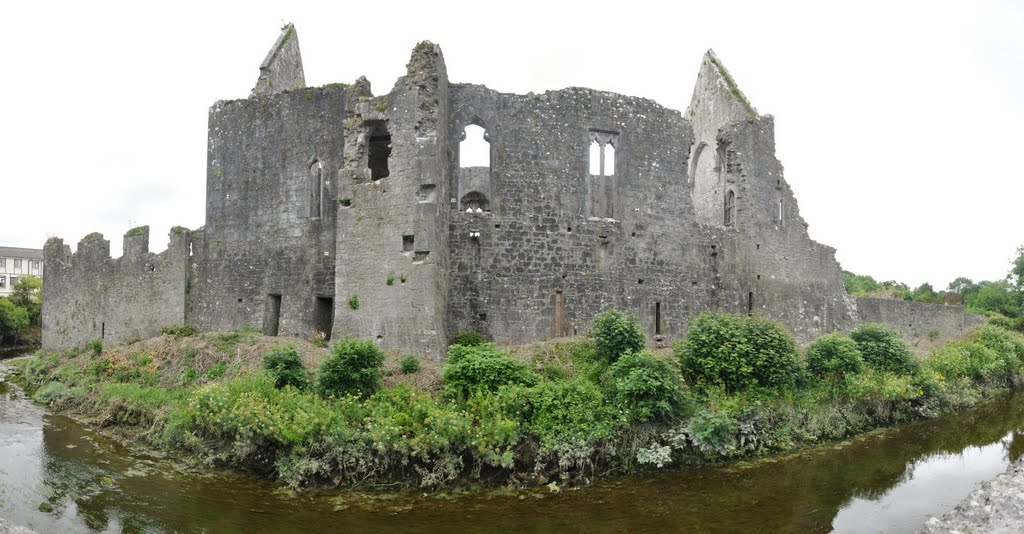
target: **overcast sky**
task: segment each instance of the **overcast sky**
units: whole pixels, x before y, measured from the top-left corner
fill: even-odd
[[[650,98],[676,110],[686,109],[703,52],[713,47],[759,112],[776,116],[777,151],[813,238],[834,247],[845,270],[916,285],[928,281],[939,289],[960,274],[976,279],[1002,279],[1017,246],[1024,243],[1024,181],[1019,160],[1024,148],[1024,3],[1009,1],[935,2],[808,2],[576,2],[327,2],[278,2],[206,3],[195,9],[184,3],[6,2],[0,6],[6,41],[0,81],[0,245],[41,248],[47,236],[60,236],[73,248],[84,235],[97,230],[111,240],[114,256],[120,255],[121,235],[132,226],[151,225],[151,249],[163,251],[170,226],[200,227],[204,222],[207,110],[216,100],[246,98],[258,75],[258,67],[286,20],[297,26],[308,86],[349,81],[365,74],[378,95],[390,90],[418,40],[430,40],[442,46],[451,81],[480,83],[501,91],[522,93],[581,86]]]

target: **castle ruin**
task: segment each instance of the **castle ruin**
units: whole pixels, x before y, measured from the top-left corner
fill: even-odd
[[[75,252],[53,237],[45,245],[43,343],[46,350],[69,348],[97,338],[117,342],[157,335],[163,325],[188,324],[205,331],[226,331],[253,325],[269,335],[339,338],[344,335],[375,339],[382,348],[440,357],[453,333],[475,330],[499,342],[518,343],[583,333],[597,313],[615,308],[636,314],[652,339],[682,337],[690,317],[704,310],[761,314],[783,322],[801,342],[864,322],[885,322],[911,337],[936,329],[952,336],[979,321],[959,307],[851,297],[846,293],[834,249],[811,240],[775,153],[773,117],[757,113],[711,50],[703,57],[689,108],[682,114],[652,101],[577,87],[526,95],[504,94],[480,85],[450,83],[440,48],[426,41],[415,46],[405,74],[386,95],[374,96],[367,80],[308,89],[305,84],[297,32],[288,24],[261,65],[259,78],[249,99],[216,102],[210,110],[205,226],[197,230],[173,229],[166,252],[151,254],[147,227],[125,234],[123,257],[110,259],[110,243],[97,233],[84,237]],[[460,146],[468,126],[483,128],[490,153],[488,166],[460,167]]]

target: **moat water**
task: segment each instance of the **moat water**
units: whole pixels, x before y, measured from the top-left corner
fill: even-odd
[[[338,491],[311,491],[293,495],[272,482],[244,474],[195,469],[154,454],[129,449],[65,417],[51,414],[24,397],[16,387],[0,382],[0,518],[41,532],[383,532],[914,532],[931,515],[939,515],[950,509],[984,481],[995,477],[1024,451],[1024,393],[938,420],[911,424],[780,457],[711,468],[667,470],[653,475],[603,479],[588,487],[554,493],[547,488],[461,493],[394,493]]]

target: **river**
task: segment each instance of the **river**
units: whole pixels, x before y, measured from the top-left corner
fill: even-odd
[[[1020,394],[937,420],[914,423],[779,457],[709,468],[668,470],[651,475],[602,479],[589,487],[552,492],[547,488],[456,493],[390,493],[343,491],[308,491],[294,495],[269,481],[245,474],[194,468],[154,453],[131,450],[64,416],[50,414],[0,379],[0,518],[42,532],[382,532],[894,532],[915,532],[930,515],[942,515],[985,480],[995,477],[1024,450],[1024,395]]]

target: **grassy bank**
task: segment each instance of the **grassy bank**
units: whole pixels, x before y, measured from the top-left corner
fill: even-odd
[[[382,354],[372,343],[345,338],[327,349],[297,340],[264,337],[252,331],[200,335],[185,328],[171,329],[162,337],[110,348],[98,342],[63,354],[37,354],[24,365],[21,375],[35,400],[162,449],[173,450],[210,464],[253,470],[294,486],[435,487],[454,484],[583,484],[598,476],[676,465],[731,461],[839,439],[880,426],[941,415],[1004,393],[1024,381],[1024,336],[991,324],[982,325],[964,338],[938,347],[924,359],[913,356],[893,331],[870,324],[847,335],[825,336],[801,352],[781,326],[761,318],[706,314],[695,319],[688,337],[671,351],[649,352],[634,318],[611,312],[596,319],[592,336],[504,349],[467,334],[457,339],[442,365],[412,355]]]

